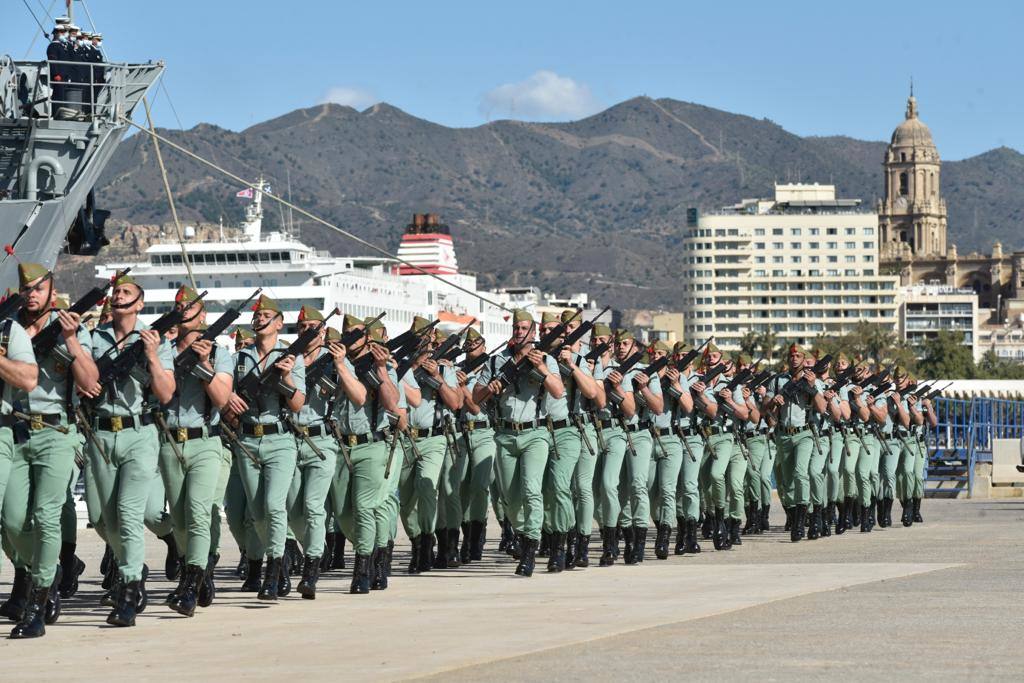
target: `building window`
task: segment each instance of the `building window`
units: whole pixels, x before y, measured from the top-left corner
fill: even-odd
[[[809,248],[812,249],[819,249],[820,247],[820,243],[818,242],[810,242],[809,244]]]
[[[802,249],[801,248],[801,243],[799,242],[791,242],[790,245],[791,245],[791,249],[796,250]]]
[[[836,228],[827,228],[826,231],[826,235],[833,236],[838,234],[838,229]]]
[[[780,242],[773,242],[772,245],[772,249],[781,250],[784,248],[784,243]]]
[[[899,190],[898,194],[901,196],[908,196],[908,174],[905,172],[899,174]],[[901,154],[904,159],[905,162],[905,154]]]
[[[812,236],[818,236],[820,233],[820,229],[818,228],[810,228],[808,233]]]
[[[792,256],[791,258],[791,262],[794,263],[801,263],[802,259],[801,260],[801,256]]]
[[[874,228],[872,227],[865,227],[862,231],[864,235],[869,236],[873,236],[874,234]]]
[[[783,263],[783,256],[773,256],[772,259],[772,263],[780,264]]]
[[[765,234],[765,229],[761,228],[755,228],[754,231],[754,236],[764,236]]]
[[[868,255],[864,255],[863,260],[866,262],[873,262],[874,258],[872,254],[866,254]]]
[[[820,261],[820,257],[816,255],[813,255],[809,257],[809,261],[812,263],[819,263]]]
[[[774,228],[771,233],[775,236],[780,236],[784,234],[784,232],[782,228]]]
[[[845,241],[845,248],[849,250],[857,249],[856,248],[856,242],[851,241],[847,241],[846,243]]]
[[[837,263],[838,259],[837,255],[828,255],[827,258],[827,262],[830,263]]]
[[[864,241],[863,244],[863,248],[865,249],[869,249],[869,250],[874,248],[874,242],[872,241]]]
[[[856,256],[854,255],[845,255],[843,260],[847,263],[854,263],[856,260]]]
[[[846,228],[845,230],[845,234],[849,236],[855,235],[856,233],[856,229],[854,228]]]
[[[802,232],[801,228],[795,228],[791,229],[791,234],[794,236],[799,236],[803,233]]]

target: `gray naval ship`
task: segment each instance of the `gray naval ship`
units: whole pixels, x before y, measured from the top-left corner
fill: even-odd
[[[109,213],[95,206],[94,187],[129,127],[123,118],[130,117],[164,69],[162,61],[139,64],[99,62],[17,61],[6,55],[0,57],[0,247],[0,287],[15,283],[17,261],[39,262],[52,269],[60,251],[76,254],[94,254],[107,242],[103,234],[103,223]]]

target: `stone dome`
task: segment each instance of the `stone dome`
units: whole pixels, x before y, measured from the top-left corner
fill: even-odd
[[[930,130],[918,117],[916,100],[912,94],[908,99],[905,120],[894,130],[891,140],[891,145],[895,147],[910,147],[915,148],[926,147],[935,148]]]

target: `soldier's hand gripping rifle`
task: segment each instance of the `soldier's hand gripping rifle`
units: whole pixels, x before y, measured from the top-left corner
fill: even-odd
[[[463,334],[465,334],[475,322],[475,319],[470,321],[461,331],[446,338],[430,355],[430,360],[437,362],[441,360],[453,350],[458,350],[459,345]],[[417,368],[414,372],[414,377],[420,386],[426,386],[436,391],[440,388],[440,383],[421,368]]]
[[[43,359],[56,349],[62,333],[62,328],[59,318],[48,323],[32,340],[33,351],[37,359]],[[106,285],[102,287],[94,287],[68,308],[69,313],[83,315],[101,302],[106,296],[112,284],[132,270],[128,268],[114,274]],[[71,358],[64,350],[57,350],[59,360],[67,364],[71,363]]]
[[[143,358],[145,345],[142,339],[137,339],[120,352],[114,355],[120,343],[137,332],[133,330],[117,341],[96,362],[101,387],[108,389],[128,376]],[[184,321],[186,313],[206,296],[208,292],[204,290],[197,298],[190,302],[180,310],[176,308],[164,314],[150,325],[150,329],[156,332],[162,337],[172,328]]]
[[[501,393],[517,382],[521,373],[531,365],[528,353],[518,360],[514,359],[515,353],[522,349],[525,345],[531,343],[527,341],[514,351],[510,360],[503,364],[493,381],[501,382]],[[577,310],[570,319],[560,323],[542,336],[534,345],[535,349],[539,350],[544,353],[550,353],[557,341],[564,336],[568,325],[579,316],[581,311]],[[536,380],[540,380],[540,375],[535,370],[530,369],[531,377]]]
[[[555,353],[556,358],[560,355],[562,350],[566,348],[570,349],[581,339],[593,329],[594,324],[611,308],[607,306],[593,318],[584,321],[574,330],[566,336]],[[572,376],[573,368],[559,360],[558,365],[560,374],[564,377]]]
[[[712,368],[701,377],[696,383],[702,383],[707,387],[721,374],[726,370],[726,363],[719,363]],[[707,409],[707,403],[702,395],[691,388],[690,389],[691,395],[696,406]]]
[[[258,398],[269,390],[277,393],[289,400],[296,392],[298,387],[290,387],[283,382],[280,370],[275,366],[275,362],[268,362],[266,369],[260,369],[260,363],[272,353],[279,353],[278,360],[288,356],[298,359],[316,339],[320,332],[326,325],[327,321],[339,313],[339,309],[335,308],[324,320],[318,322],[316,326],[305,330],[287,347],[283,350],[273,349],[250,369],[248,373],[239,380],[235,388],[235,393],[245,401],[250,406],[256,403]]]
[[[787,401],[794,402],[798,402],[801,400],[809,401],[817,392],[813,384],[803,377],[803,369],[800,374],[796,379],[792,379],[785,384],[779,392]],[[811,368],[813,373],[820,376],[828,367],[832,359],[832,355],[826,355]]]
[[[698,347],[684,354],[679,360],[674,363],[674,368],[681,373],[698,357],[705,346],[715,338],[713,336],[706,340]],[[663,393],[667,395],[672,403],[677,402],[682,394],[671,385],[667,378],[662,381]]]
[[[199,365],[199,354],[190,346],[175,357],[174,364],[174,369],[176,377],[184,377],[192,374],[202,381],[208,383],[213,379],[214,373]],[[262,292],[262,288],[258,288],[247,299],[236,306],[228,309],[222,313],[220,317],[204,331],[197,341],[207,341],[214,342],[240,315],[242,309]]]
[[[320,355],[310,366],[306,368],[305,379],[308,394],[318,391],[325,395],[333,395],[337,390],[338,386],[335,380],[335,374],[331,372],[334,362],[333,354],[329,352]],[[387,312],[383,312],[360,329],[351,329],[342,334],[341,338],[336,342],[347,348],[353,346],[362,339],[369,337],[371,325],[379,321],[385,316]],[[352,361],[354,374],[362,380],[364,374],[368,373],[373,363],[373,357],[371,353],[367,353]],[[376,389],[379,385],[379,381],[370,385]]]
[[[8,318],[13,318],[24,305],[26,301],[25,297],[19,292],[15,292],[0,301],[0,320],[4,320]]]
[[[733,377],[724,388],[730,392],[734,391],[738,387],[746,384],[750,379],[753,373],[750,368],[744,368]],[[719,392],[715,392],[715,399],[719,410],[723,411],[731,417],[734,417],[735,413],[731,406],[719,395]]]

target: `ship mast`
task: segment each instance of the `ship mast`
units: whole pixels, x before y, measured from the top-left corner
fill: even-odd
[[[246,207],[245,219],[243,225],[243,231],[248,241],[256,242],[260,241],[261,235],[261,229],[263,214],[262,205],[263,193],[267,186],[262,174],[255,184],[253,197],[253,201]]]

